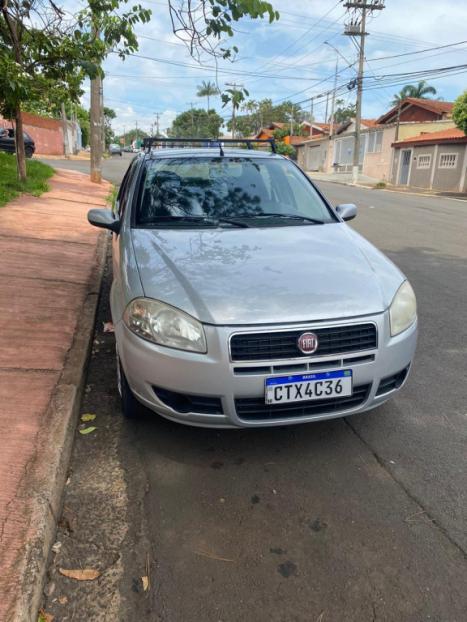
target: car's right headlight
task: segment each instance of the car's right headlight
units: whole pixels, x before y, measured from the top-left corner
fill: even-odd
[[[133,332],[143,338],[160,345],[177,349],[201,353],[207,353],[206,339],[202,324],[196,319],[182,311],[165,303],[156,300],[145,298],[137,298],[130,302],[126,307],[123,317],[126,326]]]
[[[389,310],[390,320],[391,336],[395,336],[407,329],[415,322],[417,315],[416,299],[415,294],[408,280],[405,280],[397,291],[391,304]]]

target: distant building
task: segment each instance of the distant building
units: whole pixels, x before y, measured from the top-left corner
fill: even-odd
[[[451,192],[467,193],[467,136],[460,129],[453,128],[434,132],[423,132],[419,134],[394,143],[394,164],[392,172],[391,183],[398,185],[405,185],[420,188]]]
[[[22,112],[24,130],[34,139],[37,155],[65,155],[64,125],[61,120],[41,116],[26,112]],[[82,147],[81,129],[77,121],[66,121],[68,144],[72,153],[77,153]],[[15,123],[0,116],[0,127],[11,128]]]
[[[453,104],[449,102],[411,98],[407,98],[377,119],[361,119],[361,139],[359,159],[359,169],[365,175],[380,180],[389,181],[392,177],[394,151],[392,146],[394,142],[422,132],[431,132],[454,128],[455,125],[451,117]],[[312,126],[322,126],[323,130],[321,136],[317,130],[308,138],[296,145],[298,162],[306,170],[338,174],[351,172],[353,160],[355,121],[350,120],[334,129],[332,138],[324,129],[325,124],[308,124]]]

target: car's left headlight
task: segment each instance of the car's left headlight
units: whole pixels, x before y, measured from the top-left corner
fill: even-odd
[[[416,299],[415,294],[409,282],[406,279],[399,288],[389,308],[390,320],[391,336],[395,336],[407,329],[415,322],[417,315]]]
[[[137,298],[130,302],[125,310],[123,318],[125,323],[130,330],[141,337],[157,344],[177,349],[202,353],[207,353],[206,339],[202,324],[191,316],[180,310],[162,302],[146,298]]]

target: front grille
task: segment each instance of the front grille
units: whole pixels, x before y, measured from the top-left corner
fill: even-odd
[[[192,395],[175,392],[153,386],[153,389],[156,395],[161,401],[174,410],[180,413],[186,413],[191,412],[205,414],[223,414],[222,404],[220,398],[196,395]]]
[[[304,417],[316,415],[317,416],[354,408],[364,403],[368,396],[372,384],[366,384],[355,387],[351,396],[330,399],[318,400],[307,402],[298,402],[281,405],[271,405],[265,404],[264,398],[239,398],[235,400],[237,414],[240,419],[247,421],[267,420],[289,418]]]
[[[380,382],[376,394],[378,396],[398,388],[402,385],[409,371],[409,367],[407,367],[396,374],[383,378]]]
[[[243,361],[289,359],[304,357],[330,355],[373,349],[377,347],[377,335],[376,326],[371,323],[311,329],[317,335],[319,343],[318,348],[313,355],[301,353],[297,345],[297,341],[301,334],[308,331],[304,329],[299,330],[253,333],[240,333],[232,336],[230,344],[232,361],[238,362]]]

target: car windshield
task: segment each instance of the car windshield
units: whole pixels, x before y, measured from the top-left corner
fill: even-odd
[[[246,226],[272,226],[309,225],[336,222],[335,218],[307,178],[288,160],[279,158],[257,157],[212,157],[190,157],[158,158],[148,161],[141,198],[136,215],[136,224],[140,226],[173,227],[185,226],[196,227],[207,227],[218,226],[224,218],[223,226],[236,224],[232,219]]]

